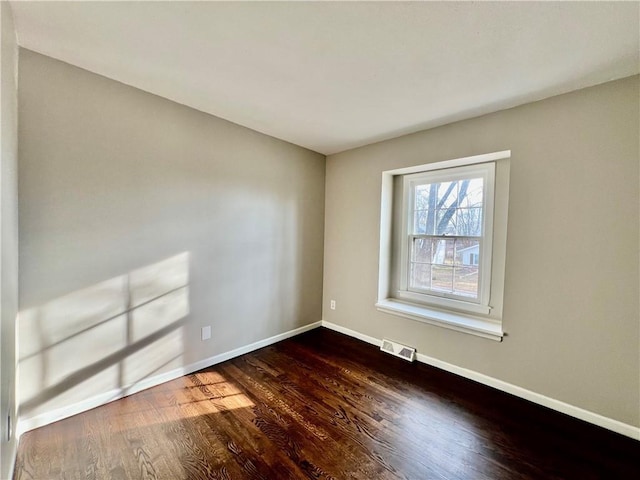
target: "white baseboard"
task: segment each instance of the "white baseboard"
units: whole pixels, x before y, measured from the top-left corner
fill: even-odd
[[[227,352],[219,354],[180,368],[144,379],[132,385],[106,392],[75,404],[28,418],[19,418],[16,431],[18,436],[25,432],[60,420],[180,377],[264,347],[313,329],[322,326],[379,347],[381,340],[336,324],[323,320],[279,334]],[[516,396],[640,441],[640,428],[598,414],[477,372],[445,362],[417,352],[417,360],[424,363],[478,382]]]
[[[380,347],[382,344],[382,340],[367,335],[327,321],[323,320],[321,323],[323,327],[333,330],[363,341],[370,344]]]
[[[182,367],[160,374],[149,377],[130,385],[108,391],[77,403],[28,418],[19,418],[16,431],[18,437],[26,432],[72,416],[127,396],[208,367],[292,337],[321,326],[321,320],[250,344],[227,352],[222,353]]]
[[[636,440],[640,440],[640,428],[619,421],[546,396],[472,370],[454,365],[417,352],[418,361],[475,381],[521,398],[604,428],[626,436]],[[322,320],[322,326],[377,346],[381,346],[381,340],[330,322]]]

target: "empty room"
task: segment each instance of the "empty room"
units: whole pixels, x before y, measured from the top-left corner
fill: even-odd
[[[370,479],[444,480],[640,478],[640,2],[429,2],[1,1],[0,136],[0,479],[221,479]]]

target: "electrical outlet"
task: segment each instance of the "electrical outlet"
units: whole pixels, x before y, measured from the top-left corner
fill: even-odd
[[[201,328],[201,340],[207,340],[211,338],[211,326],[206,326]]]
[[[330,308],[331,310],[335,310],[336,308],[336,302],[335,300],[331,300],[330,303]]]

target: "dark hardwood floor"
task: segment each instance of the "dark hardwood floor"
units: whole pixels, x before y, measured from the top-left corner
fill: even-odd
[[[377,348],[325,329],[318,329],[23,435],[20,442],[15,479],[27,479],[321,479],[615,479],[640,479],[640,443],[423,364],[411,364],[379,352]]]

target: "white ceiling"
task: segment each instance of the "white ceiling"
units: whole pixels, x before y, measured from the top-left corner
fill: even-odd
[[[12,2],[20,45],[91,71],[321,153],[330,154],[358,146],[635,74],[639,71],[640,3],[578,3],[324,2],[304,3],[130,2]]]

